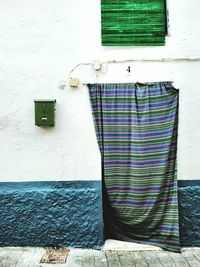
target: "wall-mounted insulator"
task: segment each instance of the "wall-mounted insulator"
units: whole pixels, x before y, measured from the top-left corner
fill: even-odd
[[[94,60],[92,64],[93,67],[95,71],[97,71],[101,70],[102,66],[102,62],[101,62],[98,60]]]

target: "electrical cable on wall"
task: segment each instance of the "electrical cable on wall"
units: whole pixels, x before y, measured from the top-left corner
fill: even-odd
[[[77,78],[73,78],[72,75],[73,73],[78,67],[83,66],[90,66],[97,72],[101,70],[103,65],[106,64],[115,64],[122,63],[141,62],[180,62],[184,61],[191,62],[200,61],[200,57],[193,58],[187,57],[183,58],[169,58],[151,59],[133,59],[117,60],[113,60],[103,61],[95,60],[92,62],[80,63],[74,66],[73,68],[70,72],[68,77],[70,86],[73,87],[77,88],[79,84],[79,79]]]

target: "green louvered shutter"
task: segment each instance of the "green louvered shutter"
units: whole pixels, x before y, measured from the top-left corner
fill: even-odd
[[[102,37],[102,45],[107,46],[160,46],[165,44],[166,28],[167,30],[166,19],[166,0],[101,0],[101,15]]]

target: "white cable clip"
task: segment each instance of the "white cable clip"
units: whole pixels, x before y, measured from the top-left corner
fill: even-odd
[[[102,66],[102,62],[98,60],[94,60],[92,63],[93,68],[96,72],[97,71],[101,70]]]

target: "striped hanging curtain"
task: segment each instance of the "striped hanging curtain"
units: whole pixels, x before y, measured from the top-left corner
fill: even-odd
[[[101,0],[101,15],[102,37],[102,45],[107,46],[156,46],[165,45],[165,38],[167,29],[166,8],[166,0]]]
[[[155,82],[157,83],[103,84],[88,84],[89,92],[97,138],[102,157],[104,194],[106,205],[104,206],[106,227],[111,238],[122,240],[156,245],[172,251],[179,251],[179,236],[177,194],[176,169],[177,133],[178,115],[178,90],[173,88],[171,82]]]

